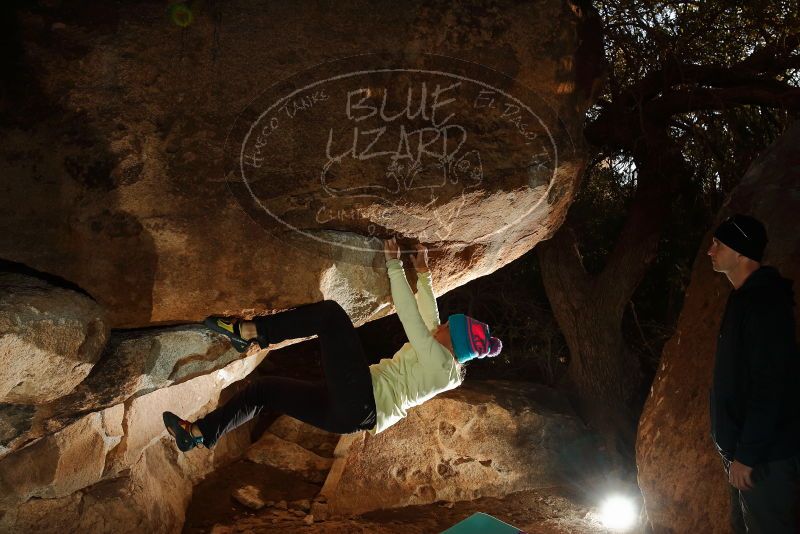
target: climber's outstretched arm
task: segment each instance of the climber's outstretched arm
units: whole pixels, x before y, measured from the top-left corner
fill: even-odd
[[[428,267],[428,250],[423,244],[416,244],[417,253],[411,256],[412,263],[414,264],[418,276],[417,281],[417,292],[416,294],[417,306],[424,321],[429,330],[436,328],[440,323],[439,313],[432,285],[432,274]]]
[[[388,274],[390,281],[392,297],[395,307],[409,341],[420,356],[430,354],[433,346],[437,343],[422,317],[413,293],[405,276],[402,262],[399,258],[400,254],[399,249],[394,239],[384,241],[384,249]]]

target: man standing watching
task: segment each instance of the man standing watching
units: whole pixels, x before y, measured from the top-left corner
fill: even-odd
[[[725,274],[733,287],[725,308],[718,338],[710,397],[711,433],[727,471],[731,494],[731,523],[735,533],[800,533],[798,518],[800,493],[800,393],[799,358],[795,341],[794,302],[791,281],[781,277],[776,268],[760,265],[768,238],[764,226],[754,218],[743,215],[735,215],[725,220],[716,230],[708,252],[714,270]]]

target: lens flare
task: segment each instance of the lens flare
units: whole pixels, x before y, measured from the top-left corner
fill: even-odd
[[[193,14],[189,7],[182,3],[174,3],[168,9],[169,15],[174,24],[180,27],[187,27],[193,22]]]
[[[637,511],[633,501],[629,498],[619,495],[612,495],[602,505],[600,511],[600,517],[603,524],[606,528],[618,530],[627,530],[634,526],[637,518]]]

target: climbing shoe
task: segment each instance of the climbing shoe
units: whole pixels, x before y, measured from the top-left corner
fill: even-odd
[[[203,436],[193,436],[191,433],[191,423],[178,417],[173,413],[166,411],[163,415],[164,424],[168,432],[173,436],[180,451],[186,452],[198,446],[203,446]]]
[[[203,324],[210,329],[229,338],[235,350],[241,353],[245,352],[249,346],[250,342],[242,338],[239,329],[239,321],[236,319],[212,316],[204,320]]]

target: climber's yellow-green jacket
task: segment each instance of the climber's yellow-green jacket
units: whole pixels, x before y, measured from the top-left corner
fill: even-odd
[[[407,415],[407,411],[440,393],[457,387],[462,380],[458,364],[452,352],[434,339],[432,333],[440,323],[437,305],[432,287],[431,272],[418,272],[417,293],[415,297],[405,276],[402,261],[398,259],[391,259],[386,261],[393,302],[408,340],[391,358],[381,359],[379,363],[370,366],[377,417],[376,426],[369,431],[373,435],[386,429]]]

